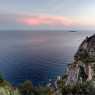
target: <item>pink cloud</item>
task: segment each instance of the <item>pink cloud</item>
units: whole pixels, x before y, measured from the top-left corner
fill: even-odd
[[[18,19],[17,18],[17,22],[22,23],[20,24],[24,24],[30,26],[38,26],[42,25],[55,26],[67,26],[68,27],[73,25],[74,24],[72,20],[69,19],[62,16],[32,16],[30,17],[22,17]]]

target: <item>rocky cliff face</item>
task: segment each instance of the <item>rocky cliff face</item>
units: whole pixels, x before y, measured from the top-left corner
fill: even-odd
[[[95,62],[95,35],[94,35],[90,37],[86,37],[85,39],[81,44],[76,54],[75,55],[75,59],[79,59],[85,63],[88,63]]]
[[[77,52],[74,57],[74,59],[75,59],[73,63],[68,66],[67,71],[67,76],[66,85],[73,85],[80,82],[80,83],[84,81],[88,81],[95,80],[95,35],[94,35],[90,37],[86,37],[86,39],[84,39],[84,40],[81,44]]]
[[[81,83],[85,81],[88,81],[92,79],[92,73],[91,75],[92,69],[91,71],[90,66],[85,65],[83,62],[79,61],[75,62],[71,64],[68,66],[67,75],[66,85],[76,85],[77,83]]]

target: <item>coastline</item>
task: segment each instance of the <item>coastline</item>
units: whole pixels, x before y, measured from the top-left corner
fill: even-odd
[[[89,51],[88,51],[91,47],[91,50],[93,46],[91,46],[91,45],[93,42],[92,38],[93,39],[95,39],[95,35],[94,35],[90,37],[85,39],[84,40],[80,46],[77,52],[74,57],[74,62],[70,64],[68,64],[68,66],[66,70],[66,71],[63,76],[57,76],[57,77],[54,82],[54,80],[49,80],[49,82],[48,83],[44,85],[34,86],[33,85],[31,81],[27,80],[24,82],[20,84],[16,87],[13,86],[8,82],[3,79],[1,75],[0,80],[1,81],[0,84],[0,93],[4,93],[1,95],[91,95],[89,94],[94,95],[90,93],[93,93],[95,93],[94,91],[95,87],[94,75],[95,73],[94,74],[94,69],[93,69],[95,65],[94,66],[95,62],[94,64],[95,61],[90,59],[94,58],[93,53],[92,55],[90,51],[90,55],[88,57]],[[90,91],[90,90],[94,90],[91,92]],[[84,51],[88,50],[87,51],[87,52]],[[86,52],[86,56],[85,54]],[[89,45],[90,44],[90,47]],[[87,60],[88,59],[90,60]],[[8,94],[9,93],[11,94]]]

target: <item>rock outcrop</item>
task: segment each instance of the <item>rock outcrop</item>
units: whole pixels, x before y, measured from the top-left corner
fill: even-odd
[[[75,58],[76,60],[79,59],[85,63],[85,62],[88,63],[95,62],[95,33],[94,35],[90,37],[86,37],[86,38],[81,44],[76,54],[75,53]]]
[[[74,85],[78,83],[82,83],[84,81],[92,81],[90,80],[94,81],[95,79],[95,35],[94,35],[90,37],[86,37],[86,38],[81,44],[77,52],[74,57],[74,61],[71,65],[70,63],[67,69],[67,76],[66,85]]]

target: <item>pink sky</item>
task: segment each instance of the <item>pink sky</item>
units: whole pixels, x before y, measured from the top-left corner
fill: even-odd
[[[24,29],[30,29],[28,30],[35,29],[39,30],[50,29],[87,29],[95,29],[95,0],[41,0],[39,3],[39,0],[0,0],[0,30],[8,30],[13,29],[11,30],[17,29],[15,30]]]
[[[6,27],[4,26],[10,27],[8,26],[12,27],[11,26],[15,28],[15,25],[21,26],[20,25],[24,28],[25,27],[30,26],[30,28],[33,28],[34,26],[35,29],[40,27],[44,28],[45,26],[49,28],[48,29],[53,27],[54,28],[69,28],[80,27],[78,28],[86,27],[84,28],[88,27],[92,28],[95,27],[95,19],[93,16],[92,18],[86,17],[74,17],[58,16],[53,16],[45,14],[41,14],[43,15],[33,15],[35,16],[31,15],[30,16],[28,15],[29,16],[23,15],[1,15],[0,18],[0,24],[2,28],[2,26]]]
[[[17,22],[22,23],[20,24],[24,24],[30,26],[38,26],[42,25],[55,26],[64,26],[68,27],[73,25],[74,24],[72,20],[68,18],[61,16],[32,16],[30,17],[22,17],[18,19],[17,18]]]
[[[92,21],[92,17],[91,19],[89,19],[85,17],[85,18],[74,17],[68,18],[70,17],[60,16],[51,16],[45,15],[41,15],[39,16],[22,16],[18,18],[17,19],[17,23],[21,23],[20,24],[28,26],[33,26],[31,27],[36,26],[41,26],[45,25],[55,27],[77,27],[75,26],[82,27],[86,27],[93,26],[91,27],[95,26],[95,21],[94,17]]]

